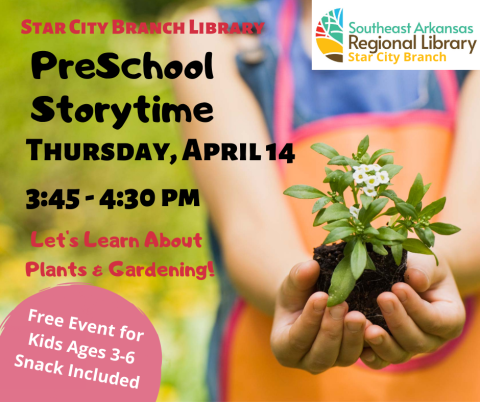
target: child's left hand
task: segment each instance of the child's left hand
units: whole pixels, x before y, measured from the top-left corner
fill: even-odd
[[[445,343],[461,334],[465,321],[465,310],[451,271],[446,260],[440,259],[440,265],[436,266],[434,257],[409,253],[405,279],[406,283],[397,283],[392,288],[392,292],[385,292],[378,297],[378,302],[393,337],[377,325],[369,325],[365,331],[365,341],[371,348],[365,348],[360,358],[366,365],[374,369],[380,369],[392,364],[402,363],[408,361],[416,354],[433,352]]]

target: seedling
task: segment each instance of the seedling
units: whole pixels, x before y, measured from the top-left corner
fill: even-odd
[[[329,232],[323,244],[325,245],[340,241],[344,242],[343,257],[337,264],[333,272],[328,290],[328,306],[333,306],[343,302],[347,299],[365,270],[376,271],[377,267],[372,258],[384,264],[387,259],[380,259],[375,256],[393,256],[394,265],[386,268],[396,271],[401,264],[406,268],[406,251],[416,253],[431,255],[438,265],[438,260],[432,249],[435,243],[435,233],[442,235],[453,235],[461,229],[453,225],[444,223],[431,223],[432,218],[444,209],[446,200],[445,196],[423,207],[422,200],[431,186],[424,184],[421,174],[417,175],[406,200],[401,199],[391,188],[391,180],[401,171],[402,166],[394,165],[393,150],[387,149],[376,150],[371,156],[367,153],[370,138],[366,136],[360,143],[357,150],[351,158],[341,155],[333,148],[327,144],[317,143],[311,146],[313,150],[329,159],[328,166],[337,169],[325,168],[326,176],[324,183],[328,183],[331,191],[325,193],[313,187],[305,185],[296,185],[285,190],[284,195],[302,199],[317,199],[313,206],[312,213],[316,213],[313,225],[322,227]],[[391,217],[387,226],[374,227],[374,221],[385,216]],[[345,198],[346,192],[353,192],[353,205],[348,205]],[[393,203],[391,207],[385,208],[390,199]],[[415,234],[417,238],[408,237],[409,233]],[[322,267],[321,257],[319,261]]]

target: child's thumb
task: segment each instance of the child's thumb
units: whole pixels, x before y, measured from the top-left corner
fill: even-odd
[[[294,266],[280,288],[279,301],[282,307],[291,310],[295,311],[303,308],[308,299],[311,295],[314,289],[315,284],[319,275],[320,269],[319,265],[315,260],[311,260],[297,264]]]

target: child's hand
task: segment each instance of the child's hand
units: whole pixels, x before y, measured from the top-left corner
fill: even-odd
[[[398,283],[394,285],[391,292],[385,292],[378,297],[378,303],[392,333],[393,337],[380,327],[375,325],[368,326],[365,331],[365,340],[372,347],[363,352],[361,357],[363,362],[371,368],[380,369],[392,363],[401,363],[407,361],[415,354],[433,352],[446,342],[460,335],[465,321],[465,310],[449,266],[445,260],[441,260],[438,268],[433,257],[409,253],[408,258],[408,267],[405,277],[407,283]]]
[[[321,373],[334,366],[348,366],[354,364],[361,355],[364,345],[364,334],[366,322],[365,315],[355,311],[347,313],[349,308],[345,302],[332,308],[326,308],[328,295],[321,292],[312,293],[319,274],[319,264],[312,260],[303,263],[297,264],[283,282],[277,296],[271,339],[271,347],[278,361],[284,366],[302,369],[314,374]]]

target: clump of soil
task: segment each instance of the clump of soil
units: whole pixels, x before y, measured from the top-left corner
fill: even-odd
[[[353,290],[346,301],[349,307],[349,311],[358,311],[362,313],[374,324],[380,326],[390,333],[385,320],[377,303],[377,297],[382,293],[386,291],[390,291],[392,286],[396,283],[403,282],[407,264],[407,253],[404,249],[401,263],[398,267],[394,260],[390,247],[386,246],[389,255],[383,256],[373,252],[371,244],[367,244],[367,250],[376,268],[376,271],[369,270],[365,270],[361,276],[357,281]],[[320,265],[320,275],[317,282],[317,290],[328,293],[334,269],[342,259],[344,257],[343,253],[346,243],[343,242],[331,245],[322,245],[314,249],[314,258]]]

